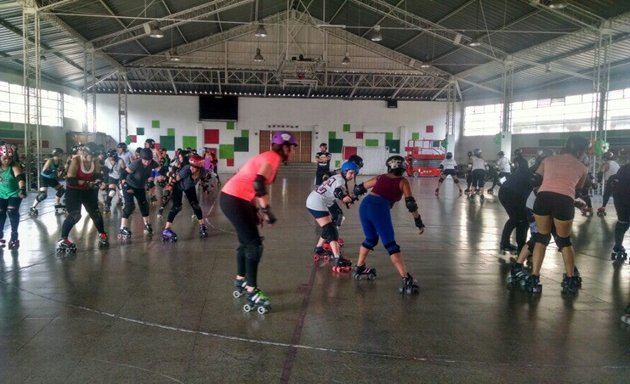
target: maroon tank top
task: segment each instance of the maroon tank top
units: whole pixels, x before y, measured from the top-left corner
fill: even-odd
[[[372,192],[386,199],[392,204],[398,201],[403,197],[403,193],[400,187],[400,183],[403,177],[388,177],[386,173],[378,177],[376,183],[372,189]]]
[[[89,173],[83,172],[81,164],[82,160],[80,158],[79,161],[79,165],[76,176],[77,180],[90,181],[91,181],[94,173],[93,171]],[[89,189],[87,183],[85,183],[81,185],[66,185],[67,188],[74,189],[86,190]],[[96,168],[94,164],[93,169]]]

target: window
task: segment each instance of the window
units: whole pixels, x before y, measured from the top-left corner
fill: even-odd
[[[466,107],[464,113],[464,136],[494,135],[500,132],[502,113],[502,104],[495,104],[491,105]]]
[[[0,121],[16,123],[26,123],[26,109],[24,87],[17,84],[12,84],[5,82],[0,82]],[[61,94],[57,92],[45,90],[40,90],[40,124],[45,125],[61,127],[63,124],[61,113]],[[33,88],[28,88],[28,94],[30,105],[29,113],[31,122],[35,122],[37,117],[37,109],[34,107],[37,101],[37,91]]]

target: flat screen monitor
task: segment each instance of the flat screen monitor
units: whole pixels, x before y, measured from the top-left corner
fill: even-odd
[[[223,96],[201,95],[199,98],[199,120],[230,121],[238,121],[238,97],[234,96]]]

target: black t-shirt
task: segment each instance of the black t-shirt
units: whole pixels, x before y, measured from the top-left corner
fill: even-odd
[[[316,156],[318,160],[317,166],[318,164],[318,171],[323,171],[321,170],[329,171],[330,167],[330,153],[326,151],[322,151],[324,152],[318,152],[317,151]],[[329,158],[326,160],[319,160],[322,158]]]
[[[143,167],[141,158],[131,162],[128,167],[131,171],[133,172],[126,177],[126,181],[129,186],[133,188],[140,189],[144,188],[147,181],[151,176],[152,170],[159,167],[159,164],[152,159],[148,167]]]

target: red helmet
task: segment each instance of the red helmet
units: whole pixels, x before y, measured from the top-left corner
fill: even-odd
[[[192,166],[200,168],[204,166],[204,159],[202,156],[195,154],[194,154],[189,157],[189,164]]]
[[[0,147],[0,157],[5,156],[11,158],[14,156],[14,152],[13,148],[10,144],[6,144],[1,146]]]

